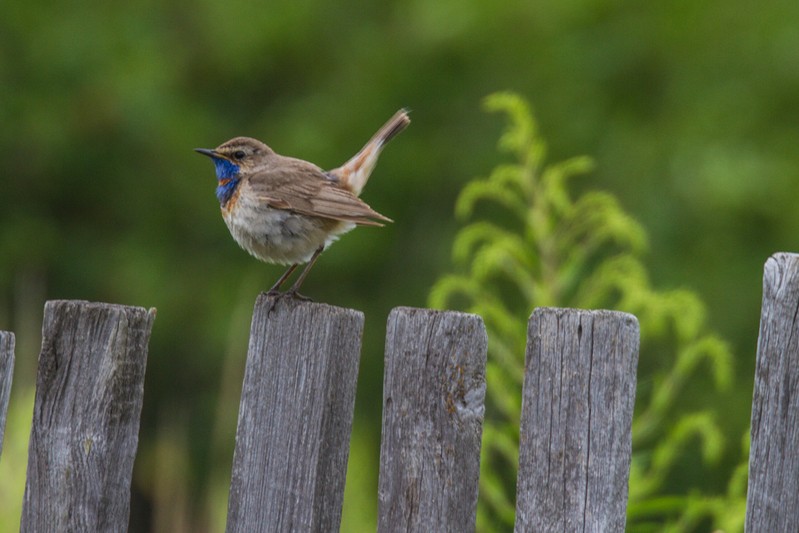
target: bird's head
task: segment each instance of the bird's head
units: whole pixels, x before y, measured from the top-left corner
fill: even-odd
[[[240,173],[256,169],[263,161],[263,157],[274,153],[267,145],[255,139],[247,137],[236,137],[222,144],[214,149],[207,149],[199,148],[194,151],[212,158],[216,168],[216,173],[219,180],[227,180],[235,177]]]

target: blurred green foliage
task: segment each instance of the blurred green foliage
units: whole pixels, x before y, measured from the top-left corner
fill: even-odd
[[[363,198],[397,223],[384,229],[357,229],[324,254],[303,288],[317,300],[364,310],[367,316],[349,478],[364,488],[348,487],[344,531],[373,530],[376,492],[384,322],[392,306],[425,304],[429,287],[449,266],[449,251],[457,228],[451,208],[465,181],[494,167],[497,123],[477,110],[482,96],[507,87],[533,101],[554,162],[580,152],[593,155],[596,165],[591,184],[612,194],[650,235],[645,272],[654,287],[699,289],[709,324],[731,342],[738,357],[732,389],[720,397],[710,373],[695,371],[675,401],[680,412],[711,412],[729,444],[748,427],[763,261],[775,250],[795,250],[798,231],[799,117],[799,3],[782,0],[756,6],[742,0],[696,2],[460,0],[325,3],[311,0],[270,0],[263,4],[135,0],[131,2],[7,0],[0,20],[0,141],[3,157],[0,199],[0,327],[17,333],[17,361],[11,409],[31,396],[44,300],[75,298],[158,307],[150,349],[139,454],[135,468],[131,531],[218,531],[223,520],[237,408],[251,310],[257,292],[269,287],[282,269],[257,263],[232,242],[217,210],[212,167],[191,148],[214,146],[236,134],[259,137],[278,151],[332,167],[347,159],[400,105],[412,108],[413,125],[387,148]],[[662,481],[663,495],[693,486],[703,494],[722,494],[741,455],[728,444],[715,468],[702,468],[701,445],[688,443]],[[673,364],[670,351],[642,357],[640,391],[648,398]],[[7,447],[0,462],[25,463]],[[667,413],[663,429],[677,422]]]
[[[646,384],[638,389],[636,414],[632,429],[634,447],[630,483],[628,531],[690,531],[711,517],[714,527],[731,526],[734,531],[742,530],[746,487],[727,498],[710,499],[692,487],[665,487],[667,475],[684,461],[685,444],[696,438],[701,445],[703,462],[714,463],[720,460],[725,441],[712,411],[676,412],[676,399],[683,394],[703,361],[709,363],[715,390],[722,394],[732,382],[732,356],[726,343],[706,329],[703,304],[694,293],[684,290],[662,292],[651,288],[641,256],[647,242],[644,230],[621,209],[613,195],[591,190],[572,200],[573,178],[591,169],[591,161],[583,156],[548,165],[546,146],[526,101],[513,93],[495,93],[484,100],[488,110],[506,114],[510,122],[499,142],[499,149],[513,156],[513,162],[498,165],[487,178],[469,182],[456,202],[456,214],[462,219],[473,217],[478,204],[488,203],[500,209],[460,229],[455,239],[452,253],[462,272],[443,276],[431,290],[430,305],[441,308],[461,307],[484,317],[489,334],[489,358],[486,372],[488,405],[481,460],[481,487],[484,498],[479,502],[478,529],[482,531],[512,530],[514,519],[516,472],[527,325],[525,320],[536,306],[619,309],[638,316],[642,337],[641,358],[658,357],[663,363],[656,371],[644,364],[637,378]]]

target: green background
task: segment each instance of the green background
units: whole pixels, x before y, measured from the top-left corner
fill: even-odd
[[[191,149],[214,146],[238,134],[258,137],[277,151],[331,168],[348,159],[399,106],[411,108],[413,124],[387,148],[363,196],[373,208],[397,221],[383,229],[362,228],[350,233],[323,255],[303,289],[318,301],[364,310],[366,320],[343,531],[374,529],[385,319],[394,306],[424,306],[433,281],[451,269],[451,241],[458,227],[452,212],[457,193],[469,179],[485,175],[501,160],[494,147],[503,121],[480,110],[482,97],[497,90],[514,90],[531,101],[554,160],[586,153],[597,167],[578,187],[611,191],[650,234],[647,262],[655,287],[695,289],[706,302],[710,325],[731,342],[737,359],[735,388],[721,399],[695,386],[684,402],[714,407],[733,441],[744,432],[749,420],[763,263],[772,252],[797,250],[799,179],[799,3],[789,0],[755,4],[741,0],[655,2],[567,0],[529,2],[472,0],[358,2],[270,1],[259,4],[241,1],[25,2],[5,1],[0,19],[0,327],[17,333],[17,359],[9,425],[0,470],[0,521],[14,531],[22,495],[26,440],[44,300],[70,298],[155,307],[159,310],[151,342],[130,531],[219,531],[224,518],[237,408],[252,307],[257,293],[269,287],[283,269],[258,263],[235,245],[219,215],[212,164]],[[707,473],[688,464],[670,481],[672,490],[721,490],[737,454],[731,449],[729,460]]]

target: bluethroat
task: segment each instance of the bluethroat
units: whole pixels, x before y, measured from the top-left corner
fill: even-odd
[[[277,154],[261,141],[246,137],[236,137],[213,149],[195,149],[200,153],[208,156],[214,161],[218,183],[216,191],[223,218],[236,242],[254,257],[264,262],[291,265],[268,292],[270,296],[284,294],[302,298],[298,290],[322,251],[341,235],[353,229],[356,225],[379,226],[391,221],[358,198],[376,163],[383,146],[411,122],[405,109],[397,112],[356,155],[340,167],[325,171],[310,162]],[[280,293],[280,288],[300,264],[308,263],[288,292]]]

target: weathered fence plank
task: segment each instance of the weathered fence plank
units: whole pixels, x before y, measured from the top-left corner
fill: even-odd
[[[280,299],[275,302],[263,294],[256,300],[239,414],[228,510],[227,532],[318,532],[339,531],[364,317],[360,312],[326,305]]]
[[[2,455],[2,451],[8,404],[10,395],[14,365],[14,356],[15,338],[13,333],[4,331],[0,331],[0,456]]]
[[[378,532],[465,532],[474,531],[479,471],[479,458],[484,408],[487,337],[482,319],[476,315],[398,307],[392,311],[388,320],[385,361],[383,419],[378,499],[379,503]]]
[[[576,531],[599,532],[624,530],[631,451],[631,427],[634,402],[639,343],[638,321],[634,316],[619,312],[542,308],[534,311],[529,322],[520,434],[520,456],[517,483],[516,532],[553,532]]]
[[[20,531],[125,531],[128,524],[131,475],[137,446],[148,342],[155,314],[154,310],[116,305],[75,301],[49,301],[45,306],[33,418],[29,447],[29,458]]]
[[[764,269],[762,306],[753,395],[746,524],[746,531],[799,531],[799,415],[799,301],[799,254],[778,253],[768,259]]]

